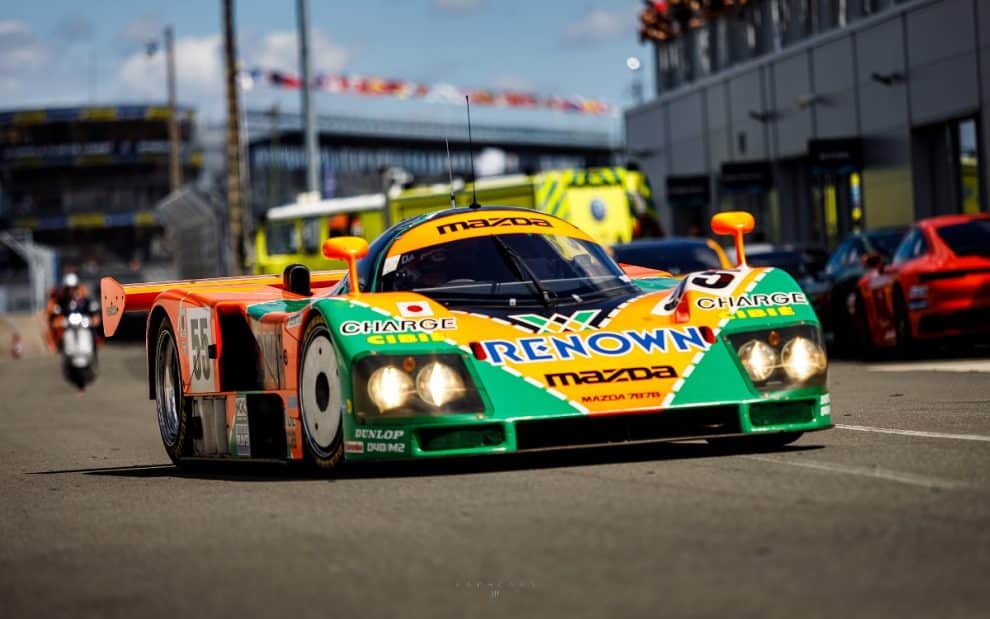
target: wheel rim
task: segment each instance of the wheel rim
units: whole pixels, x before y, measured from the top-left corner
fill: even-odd
[[[166,445],[173,446],[178,439],[179,429],[179,399],[181,395],[178,390],[180,384],[178,362],[173,336],[170,331],[164,330],[160,336],[156,353],[157,361],[156,406],[161,435]]]
[[[307,441],[313,451],[320,457],[329,457],[341,424],[341,398],[339,390],[335,388],[337,384],[337,362],[332,343],[324,331],[319,331],[308,342],[304,353],[299,386],[299,398],[303,423]]]

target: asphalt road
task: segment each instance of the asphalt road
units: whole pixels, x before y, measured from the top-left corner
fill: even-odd
[[[104,349],[101,378],[81,398],[60,378],[54,358],[0,363],[0,617],[383,617],[437,616],[700,617],[988,617],[990,609],[990,360],[883,365],[833,364],[830,380],[837,429],[806,436],[792,448],[772,453],[721,456],[702,444],[601,449],[445,463],[362,467],[339,479],[297,479],[277,466],[225,465],[186,473],[171,467],[162,449],[152,403],[146,399],[141,348]]]

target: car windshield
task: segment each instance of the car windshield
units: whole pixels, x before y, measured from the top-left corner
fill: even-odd
[[[484,236],[458,240],[426,247],[386,259],[383,264],[379,287],[381,291],[413,291],[424,294],[450,306],[505,307],[544,305],[551,299],[555,306],[603,300],[630,294],[636,290],[627,277],[597,244],[561,235],[526,234],[507,234],[495,236]]]
[[[267,223],[265,231],[266,248],[269,255],[288,254],[297,253],[299,249],[295,231],[294,222],[290,221],[275,221]]]
[[[904,237],[905,233],[903,230],[887,230],[868,233],[866,236],[868,241],[876,251],[880,252],[888,261],[894,253],[900,242]]]
[[[964,223],[944,226],[937,229],[937,233],[957,256],[981,256],[990,257],[990,219],[976,219]]]
[[[722,267],[718,254],[704,243],[672,243],[655,242],[651,243],[634,243],[615,247],[615,258],[618,262],[667,271],[674,274],[680,274]]]

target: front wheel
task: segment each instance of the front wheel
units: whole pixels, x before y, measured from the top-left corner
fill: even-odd
[[[165,318],[160,326],[155,342],[155,382],[156,410],[164,447],[171,460],[178,465],[181,457],[191,454],[193,440],[189,430],[191,423],[191,412],[182,392],[181,370],[174,331],[169,320]]]
[[[343,432],[342,395],[340,385],[340,374],[335,350],[325,321],[318,317],[307,327],[300,365],[298,387],[298,400],[304,438],[303,442],[305,463],[312,470],[326,472],[334,469],[342,462],[344,453]]]

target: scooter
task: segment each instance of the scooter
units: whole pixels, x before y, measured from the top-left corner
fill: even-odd
[[[62,343],[63,371],[66,379],[81,391],[96,378],[96,344],[90,318],[85,314],[77,309],[73,309],[64,317]]]

